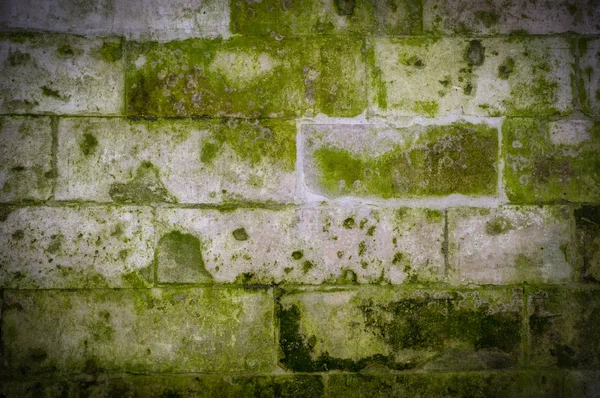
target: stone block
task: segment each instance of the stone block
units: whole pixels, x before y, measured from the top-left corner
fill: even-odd
[[[600,39],[586,39],[579,39],[579,79],[578,84],[580,104],[583,112],[592,116],[600,116]]]
[[[578,251],[580,258],[579,281],[600,283],[600,206],[585,205],[575,209],[574,213],[576,226],[576,235]]]

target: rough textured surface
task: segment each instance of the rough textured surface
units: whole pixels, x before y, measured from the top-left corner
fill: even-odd
[[[580,101],[583,112],[596,117],[600,115],[600,40],[581,39],[579,42],[579,54],[580,58],[579,65],[579,83],[578,81]]]
[[[210,203],[246,200],[271,200],[279,202],[292,202],[295,194],[295,128],[293,123],[282,121],[234,120],[161,120],[149,122],[118,119],[99,119],[64,118],[59,121],[58,146],[58,176],[56,198],[60,200],[76,199],[103,202],[147,202]]]
[[[0,152],[2,156],[2,162],[0,166],[0,202],[9,202],[19,200],[47,200],[52,193],[52,182],[54,175],[52,161],[52,130],[50,118],[4,117],[0,119]]]
[[[573,266],[575,262],[575,248],[572,242],[573,220],[569,209],[561,206],[540,208],[532,206],[508,207],[493,209],[449,209],[448,214],[448,226],[450,279],[457,283],[495,284],[528,283],[568,283],[573,277]]]
[[[0,113],[44,113],[67,114],[122,114],[124,75],[124,64],[122,54],[122,44],[119,38],[101,39],[85,39],[80,37],[60,34],[31,35],[24,33],[0,34],[0,72],[4,77],[0,83]]]
[[[53,370],[61,372],[88,373],[119,371],[131,373],[164,372],[182,373],[189,372],[267,372],[274,369],[276,351],[273,342],[273,304],[270,291],[253,290],[197,289],[149,290],[39,291],[6,291],[2,324],[7,372],[37,374]]]

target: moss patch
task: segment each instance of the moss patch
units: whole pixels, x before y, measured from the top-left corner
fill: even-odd
[[[167,283],[203,283],[212,282],[213,278],[211,274],[205,268],[202,252],[201,244],[198,238],[190,234],[182,233],[178,231],[173,231],[162,236],[158,243],[155,256],[158,278],[160,282]]]
[[[112,200],[118,203],[154,203],[163,202],[172,203],[176,202],[175,198],[169,193],[160,179],[159,171],[151,162],[143,162],[137,170],[133,179],[126,183],[112,183],[109,192],[109,194]]]

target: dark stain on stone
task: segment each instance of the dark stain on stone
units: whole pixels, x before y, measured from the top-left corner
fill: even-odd
[[[19,229],[12,234],[12,238],[15,240],[22,240],[24,237],[24,231],[20,229]]]
[[[466,58],[467,62],[471,65],[478,66],[482,65],[484,63],[485,55],[485,49],[479,40],[471,40],[466,52]]]
[[[60,94],[60,92],[51,88],[47,86],[43,86],[41,87],[42,93],[43,95],[49,97],[59,99],[63,99],[63,98]]]
[[[113,183],[110,188],[109,194],[113,201],[120,203],[156,203],[161,202],[172,203],[176,202],[175,198],[168,192],[161,180],[159,175],[159,171],[151,162],[143,162],[137,170],[134,178],[126,183]]]
[[[63,239],[63,235],[61,234],[51,235],[51,241],[47,248],[47,252],[53,254],[57,253],[61,248],[62,243]]]
[[[515,67],[515,62],[513,58],[509,57],[508,56],[498,68],[498,77],[503,80],[507,80],[514,71]]]
[[[15,51],[13,52],[9,52],[9,56],[8,54],[7,61],[8,65],[13,67],[16,66],[23,65],[27,63],[31,60],[31,55],[28,53],[23,53],[19,51]]]
[[[202,254],[201,244],[198,238],[193,235],[182,233],[178,231],[173,231],[162,236],[159,241],[156,251],[156,263],[160,275],[164,275],[169,283],[179,275],[191,273],[193,281],[200,283],[211,282],[213,279],[212,275],[206,270]],[[182,281],[180,277],[178,282],[192,282],[189,280]]]
[[[98,141],[96,137],[92,134],[88,133],[84,133],[83,139],[80,143],[80,148],[84,155],[87,156],[92,154],[95,153],[96,149],[98,145]]]
[[[301,251],[293,251],[291,255],[294,260],[298,260],[302,258],[303,256],[303,252]]]
[[[339,15],[344,16],[349,16],[353,15],[355,7],[356,7],[356,0],[334,0],[336,10]]]
[[[487,222],[485,228],[487,235],[498,235],[504,233],[513,228],[509,220],[505,217],[500,216],[493,219]]]
[[[355,221],[353,217],[349,217],[344,220],[343,225],[345,229],[351,229],[355,227]]]
[[[232,234],[236,240],[240,241],[244,241],[248,240],[249,237],[245,229],[246,228],[241,227],[243,228],[239,228],[233,231]]]

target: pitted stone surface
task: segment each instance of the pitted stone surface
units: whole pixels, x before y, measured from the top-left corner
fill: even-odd
[[[27,365],[31,374],[40,374],[50,370],[65,373],[96,372],[100,371],[133,373],[164,372],[182,373],[199,372],[263,372],[275,370],[276,352],[273,342],[273,304],[271,292],[264,290],[252,291],[225,289],[197,289],[180,289],[61,291],[10,291],[5,294],[6,309],[2,319],[3,337],[12,336],[4,347],[7,357],[7,369],[15,373]]]
[[[72,114],[94,114],[113,115],[122,113],[124,80],[124,62],[121,39],[87,39],[77,36],[53,34],[36,35],[21,33],[0,35],[0,72],[4,77],[0,83],[0,113],[28,114],[37,113]]]
[[[40,288],[45,289],[123,287],[145,287],[153,282],[152,262],[154,249],[154,231],[151,211],[146,208],[124,207],[120,208],[100,207],[76,208],[33,207],[13,209],[0,224],[0,246],[2,250],[0,257],[0,286],[4,288]]]
[[[371,63],[369,109],[372,114],[384,116],[413,116],[420,115],[432,117],[458,112],[470,115],[495,116],[507,115],[526,116],[571,113],[573,96],[571,80],[573,59],[570,42],[562,38],[498,38],[478,39],[409,37],[405,38],[378,38],[370,40],[369,58]]]
[[[189,120],[129,121],[124,119],[64,118],[59,121],[58,164],[59,175],[55,197],[60,200],[88,200],[100,202],[151,203],[161,202],[174,203],[214,203],[243,200],[290,202],[294,200],[296,187],[295,174],[295,123],[284,121],[233,120]]]
[[[573,272],[575,249],[572,235],[574,226],[572,215],[568,207],[560,206],[548,206],[541,208],[533,206],[506,206],[493,209],[457,208],[448,210],[449,277],[452,282],[462,284],[500,284],[533,283],[567,283],[573,279]]]
[[[195,269],[203,267],[216,283],[231,283],[260,284],[285,282],[315,284],[389,283],[396,284],[414,282],[437,281],[443,278],[444,264],[442,250],[443,228],[443,216],[441,212],[415,209],[339,208],[327,206],[281,210],[241,209],[231,212],[190,209],[157,209],[157,234],[164,237],[174,233],[198,239],[202,254],[193,260]],[[178,272],[174,266],[165,264],[163,268],[158,262],[158,282],[189,282],[190,274],[187,266],[181,265]],[[204,278],[201,283],[213,283]]]
[[[424,30],[431,33],[456,34],[507,34],[534,35],[576,32],[580,34],[596,34],[600,32],[600,9],[595,0],[577,0],[573,1],[551,0],[514,0],[509,2],[502,0],[488,0],[475,2],[467,0],[423,0],[423,18]]]
[[[52,130],[50,118],[10,117],[0,118],[0,202],[8,202],[20,200],[45,200],[51,197],[54,177],[52,163]]]

